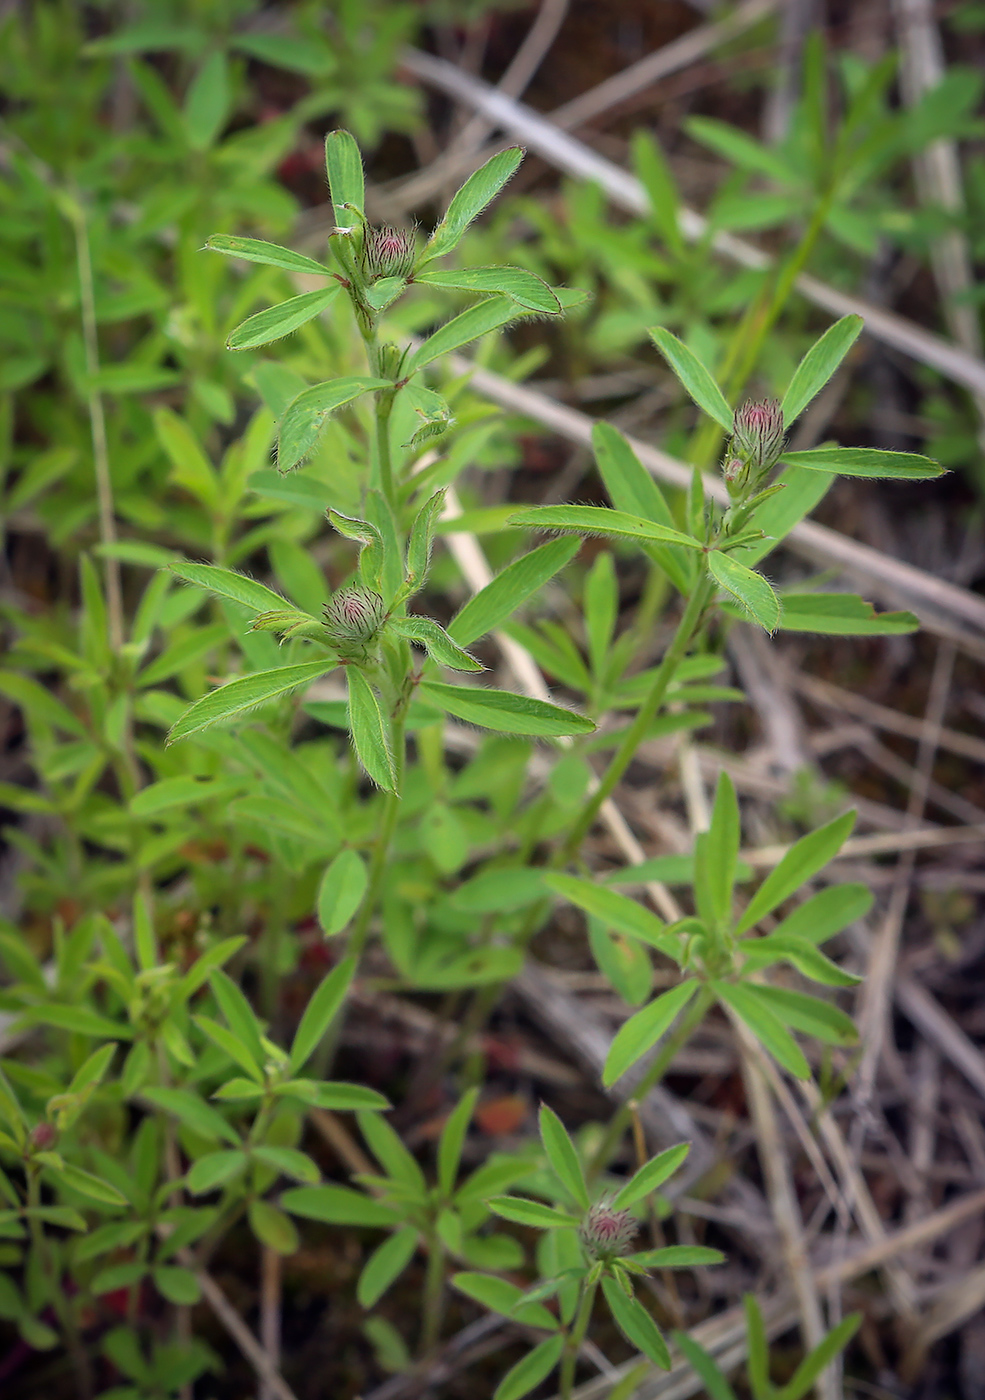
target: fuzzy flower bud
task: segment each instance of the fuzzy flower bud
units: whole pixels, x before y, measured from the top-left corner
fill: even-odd
[[[583,1219],[579,1229],[579,1235],[586,1249],[596,1258],[602,1259],[625,1254],[637,1234],[638,1226],[630,1210],[616,1210],[611,1203],[603,1200],[591,1206]]]
[[[386,277],[408,277],[413,269],[416,256],[416,246],[413,231],[385,225],[376,227],[367,227],[363,253],[363,267],[368,278],[372,281]]]
[[[29,1140],[32,1147],[39,1152],[52,1148],[57,1141],[58,1133],[55,1127],[49,1122],[41,1121],[30,1131]]]
[[[775,464],[783,450],[784,440],[784,427],[782,410],[778,399],[770,399],[758,402],[748,400],[734,413],[733,430],[733,447],[736,453],[760,470],[767,470]]]
[[[340,590],[334,594],[324,609],[326,625],[333,640],[338,643],[368,643],[374,640],[382,628],[385,616],[385,609],[382,597],[373,591],[355,586]]]

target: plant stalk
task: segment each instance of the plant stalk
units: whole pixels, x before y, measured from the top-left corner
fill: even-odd
[[[680,663],[684,658],[715,590],[704,565],[673,638],[658,668],[650,689],[612,759],[596,790],[588,799],[561,850],[561,864],[576,856],[603,803],[610,797],[635,755],[663,701]]]
[[[422,1308],[422,1320],[420,1354],[422,1358],[430,1355],[437,1345],[440,1333],[443,1311],[444,1276],[444,1248],[437,1234],[432,1234],[429,1243]]]
[[[562,1400],[571,1400],[573,1389],[577,1359],[590,1322],[596,1289],[596,1284],[586,1285],[583,1280],[582,1292],[574,1322],[566,1339],[561,1361],[559,1394]]]

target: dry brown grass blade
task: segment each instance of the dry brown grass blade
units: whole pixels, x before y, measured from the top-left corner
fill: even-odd
[[[599,184],[615,204],[634,213],[648,213],[649,201],[641,182],[570,136],[528,107],[509,98],[487,84],[459,71],[449,62],[416,50],[405,50],[402,63],[419,79],[474,107],[550,163],[569,174]],[[810,301],[837,317],[852,313],[863,315],[868,333],[885,344],[929,366],[976,393],[985,393],[985,361],[899,316],[836,289],[804,273],[796,280],[797,289]],[[712,239],[715,250],[748,269],[769,267],[771,256],[747,242],[721,232]],[[695,211],[684,209],[681,215],[681,228],[685,236],[695,241],[707,232],[706,220]]]
[[[985,826],[976,825],[965,827],[932,827],[900,832],[881,833],[849,839],[843,845],[837,859],[948,847],[954,844],[985,843]],[[740,851],[740,859],[757,868],[766,868],[777,864],[790,847],[778,845]]]
[[[967,1079],[981,1096],[985,1099],[985,1056],[928,991],[912,978],[904,976],[898,980],[895,990],[896,1001],[909,1019]]]

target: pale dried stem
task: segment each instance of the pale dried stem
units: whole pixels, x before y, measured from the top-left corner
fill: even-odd
[[[260,1342],[274,1369],[279,1369],[281,1348],[282,1268],[281,1255],[265,1245],[261,1252],[260,1336]],[[261,1377],[258,1389],[258,1400],[277,1400],[276,1393],[265,1377]]]
[[[739,1017],[731,1016],[731,1020],[741,1048],[741,1060],[747,1100],[757,1137],[759,1158],[774,1219],[780,1232],[785,1263],[797,1301],[802,1339],[806,1350],[812,1350],[822,1339],[825,1329],[816,1283],[810,1268],[802,1221],[791,1176],[785,1145],[777,1123],[768,1084],[759,1067],[751,1034]],[[826,1376],[819,1377],[815,1387],[818,1400],[841,1400],[831,1383],[831,1371],[828,1367]]]

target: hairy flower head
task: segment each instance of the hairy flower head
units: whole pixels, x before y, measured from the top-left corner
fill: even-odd
[[[637,1233],[638,1225],[630,1210],[616,1210],[609,1201],[603,1200],[592,1205],[584,1216],[579,1229],[580,1238],[588,1251],[596,1258],[600,1259],[626,1254]]]
[[[733,450],[759,470],[767,470],[775,464],[782,452],[784,443],[784,424],[780,402],[774,398],[761,401],[747,401],[735,411],[733,423]]]
[[[381,630],[385,617],[384,601],[378,593],[358,586],[353,586],[339,590],[334,594],[324,609],[326,626],[333,640],[338,643],[368,643],[374,640]]]
[[[416,256],[416,245],[413,231],[387,225],[366,228],[363,256],[363,264],[366,275],[372,280],[393,276],[408,277],[413,269]]]

